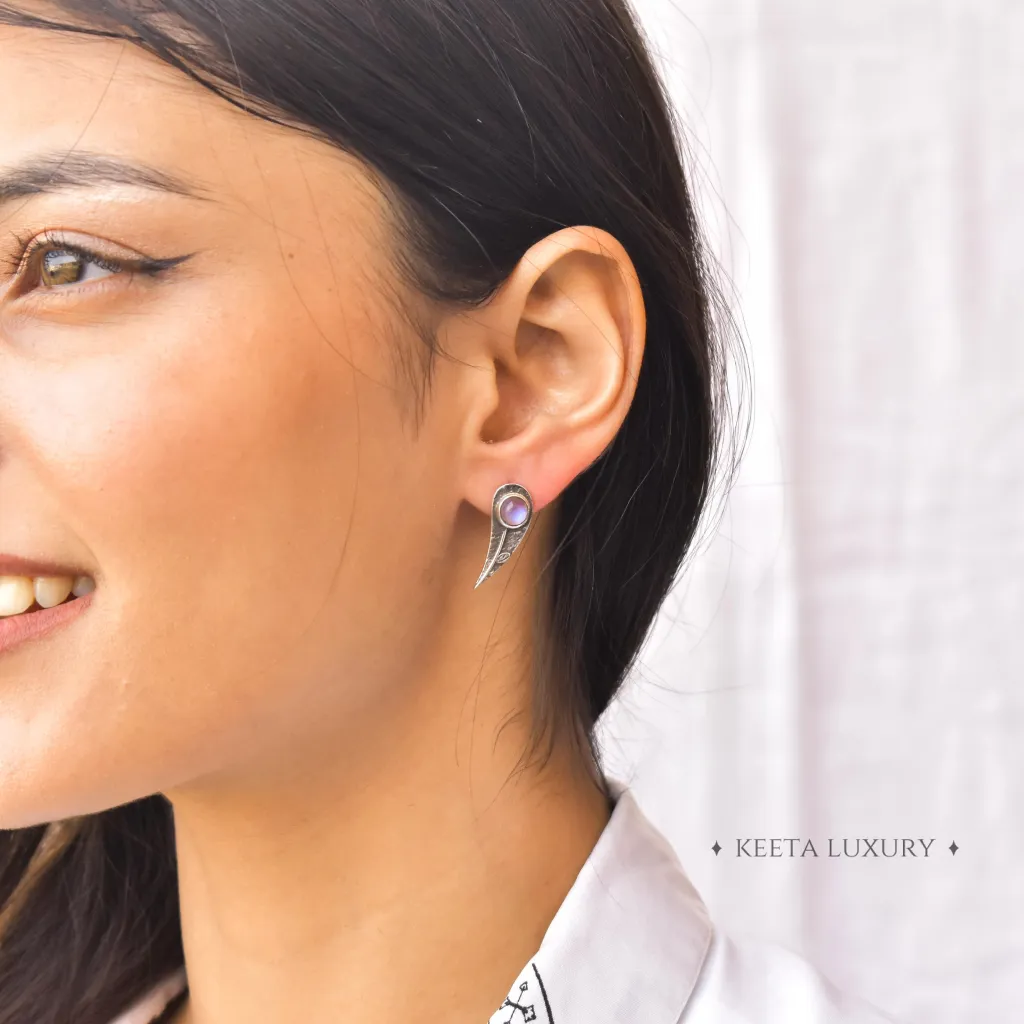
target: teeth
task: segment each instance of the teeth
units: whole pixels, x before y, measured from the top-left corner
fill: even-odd
[[[24,613],[31,607],[35,600],[34,586],[32,580],[26,577],[0,576],[0,617],[7,617]]]
[[[54,607],[64,602],[72,594],[76,597],[81,597],[95,590],[95,583],[91,578],[84,576],[76,577],[42,577],[0,576],[0,618],[9,617],[26,613],[36,602],[43,609]]]
[[[41,608],[50,608],[61,604],[71,594],[75,579],[68,577],[37,577],[34,581],[34,589],[35,599]]]

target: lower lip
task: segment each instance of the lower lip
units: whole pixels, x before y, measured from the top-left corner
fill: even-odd
[[[91,605],[94,592],[49,609],[44,609],[16,616],[0,618],[0,654],[4,654],[24,642],[46,636],[75,620],[79,616]]]

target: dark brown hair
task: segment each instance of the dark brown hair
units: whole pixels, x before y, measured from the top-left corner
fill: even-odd
[[[647,309],[648,339],[634,402],[612,445],[559,498],[555,544],[544,573],[544,643],[535,676],[536,735],[568,731],[596,765],[592,728],[624,680],[697,533],[718,469],[735,470],[735,460],[725,460],[727,339],[735,337],[700,238],[684,168],[683,147],[652,60],[624,0],[59,0],[67,22],[51,22],[0,2],[0,22],[130,40],[250,112],[314,135],[362,159],[392,194],[403,237],[402,267],[424,296],[466,306],[486,302],[534,243],[562,226],[591,225],[607,230],[622,242],[637,268]],[[105,1024],[183,961],[178,912],[172,813],[166,798],[157,795],[89,817],[0,835],[0,1024]]]

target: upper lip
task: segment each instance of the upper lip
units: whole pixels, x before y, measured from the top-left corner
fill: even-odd
[[[49,577],[77,577],[89,574],[78,569],[6,554],[0,552],[0,576]]]

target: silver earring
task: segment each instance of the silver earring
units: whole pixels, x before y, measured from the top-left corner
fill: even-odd
[[[490,544],[484,566],[474,588],[478,587],[506,563],[519,545],[531,525],[534,510],[532,497],[526,488],[517,484],[507,484],[499,487],[494,494],[492,504]]]

